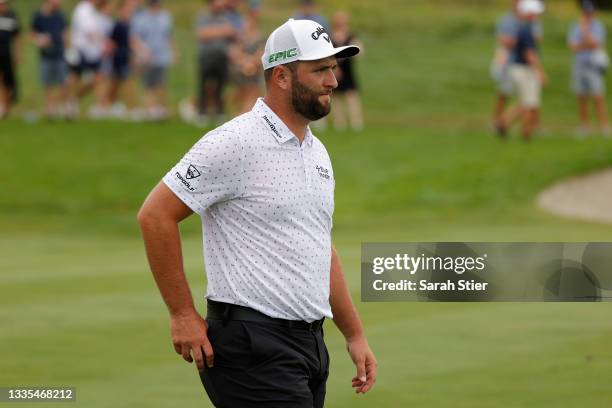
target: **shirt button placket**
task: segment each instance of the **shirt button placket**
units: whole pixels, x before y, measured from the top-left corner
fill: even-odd
[[[308,162],[308,158],[304,150],[305,147],[303,143],[301,147],[300,145],[300,156],[302,160],[302,165],[304,173],[304,178],[306,187],[309,194],[311,193],[311,181],[307,170],[309,165]]]

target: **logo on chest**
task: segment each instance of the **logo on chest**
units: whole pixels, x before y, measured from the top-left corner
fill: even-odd
[[[325,168],[322,166],[317,165],[316,168],[319,176],[324,179],[329,180],[330,178],[329,169]]]

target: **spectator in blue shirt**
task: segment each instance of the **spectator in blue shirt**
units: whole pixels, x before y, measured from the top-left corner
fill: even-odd
[[[317,11],[317,6],[314,0],[300,0],[300,8],[293,18],[297,20],[311,20],[316,22],[320,25],[329,33],[331,32],[329,24],[325,16],[324,16]]]
[[[588,112],[589,98],[593,101],[598,122],[604,135],[611,135],[611,131],[607,111],[605,99],[605,73],[609,61],[605,51],[606,31],[605,26],[595,18],[595,7],[591,1],[582,1],[582,17],[571,26],[568,35],[568,43],[571,50],[574,54],[572,78],[572,88],[578,100],[580,126],[577,132],[578,136],[585,136],[589,131],[589,116]]]
[[[39,48],[40,60],[39,73],[41,82],[44,88],[45,100],[45,115],[50,119],[60,118],[63,114],[63,106],[66,102],[67,95],[66,80],[68,71],[64,56],[64,50],[67,32],[67,21],[61,9],[61,0],[45,0],[39,10],[35,12],[31,22],[32,38],[35,45]]]
[[[168,115],[167,102],[167,69],[174,62],[175,54],[175,48],[173,38],[173,22],[170,13],[162,8],[160,0],[148,0],[148,7],[136,15],[133,22],[132,32],[133,44],[135,48],[137,60],[141,66],[143,87],[145,88],[145,101],[146,115],[148,119],[157,120],[165,119]]]

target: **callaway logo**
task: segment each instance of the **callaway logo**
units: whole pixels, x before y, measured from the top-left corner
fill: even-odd
[[[325,179],[330,179],[329,170],[321,166],[317,165],[316,168],[318,172],[319,176]]]
[[[187,179],[191,179],[199,177],[202,174],[192,165],[190,165],[187,170],[186,177]]]
[[[316,31],[311,34],[311,36],[314,40],[318,40],[322,35],[322,38],[326,40],[329,44],[330,40],[329,35],[323,27],[319,26]]]
[[[273,123],[268,119],[267,115],[264,115],[263,118],[269,126],[272,131],[276,136],[280,138],[282,137],[278,131]]]

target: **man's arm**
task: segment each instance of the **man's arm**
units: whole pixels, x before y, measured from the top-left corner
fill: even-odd
[[[138,214],[138,218],[151,270],[164,301],[168,308],[170,316],[172,341],[176,352],[182,355],[185,360],[191,363],[194,359],[199,370],[204,370],[204,357],[208,367],[212,367],[214,358],[213,351],[207,336],[207,325],[204,319],[197,313],[183,267],[181,244],[178,223],[192,214],[192,210],[183,203],[164,183],[160,182],[147,197]]]
[[[334,322],[345,338],[347,343],[347,349],[357,369],[357,374],[352,380],[352,385],[357,393],[366,393],[374,384],[376,380],[377,366],[377,361],[366,340],[362,324],[357,311],[352,301],[346,282],[340,261],[335,249],[332,245],[330,280],[330,303],[334,317]]]
[[[527,49],[525,54],[526,60],[529,64],[531,66],[536,69],[541,82],[545,86],[548,82],[548,77],[542,65],[539,57],[537,53],[534,49]]]

